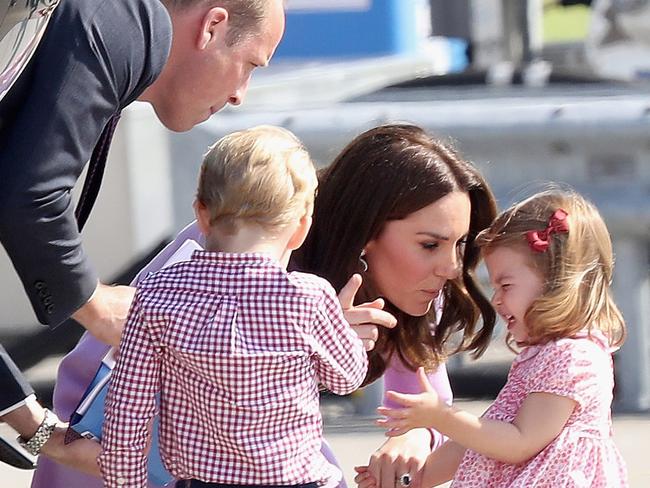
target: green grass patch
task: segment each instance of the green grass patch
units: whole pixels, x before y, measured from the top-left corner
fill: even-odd
[[[554,6],[545,8],[543,25],[544,43],[575,41],[583,40],[587,34],[591,12],[587,6],[580,6],[561,7]]]

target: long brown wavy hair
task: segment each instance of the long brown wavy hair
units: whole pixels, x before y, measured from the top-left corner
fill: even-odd
[[[408,315],[386,300],[386,310],[396,316],[398,326],[392,329],[379,328],[379,338],[374,349],[369,352],[370,365],[366,384],[381,376],[391,355],[396,353],[405,365],[414,371],[420,365],[431,371],[445,360],[448,352],[471,351],[478,358],[488,346],[495,323],[495,312],[475,281],[474,272],[479,259],[479,252],[474,243],[475,236],[490,224],[496,215],[496,207],[493,195],[478,171],[447,144],[433,138],[420,128],[412,125],[386,125],[369,130],[355,138],[321,174],[318,192],[315,202],[313,225],[305,243],[295,256],[295,261],[301,270],[318,274],[331,282],[335,289],[340,290],[355,272],[360,272],[359,255],[366,244],[380,234],[386,222],[401,219],[455,191],[467,192],[471,203],[470,229],[462,259],[462,270],[457,279],[448,281],[443,290],[443,311],[437,324],[434,310],[421,317]],[[370,275],[365,275],[362,287],[356,297],[356,304],[377,298]],[[462,330],[463,341],[450,351],[446,344],[451,334]],[[478,318],[482,316],[482,326],[477,328]]]

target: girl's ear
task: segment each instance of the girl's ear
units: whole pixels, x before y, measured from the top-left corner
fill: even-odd
[[[197,221],[198,226],[201,233],[205,236],[209,234],[211,226],[211,218],[209,210],[203,203],[196,199],[193,204],[194,211]]]
[[[301,218],[294,232],[290,238],[287,245],[287,249],[293,250],[298,249],[303,243],[306,238],[312,223],[312,219],[311,215],[305,214]]]

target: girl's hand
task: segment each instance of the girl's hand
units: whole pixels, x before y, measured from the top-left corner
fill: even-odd
[[[426,460],[430,452],[431,433],[424,429],[417,429],[399,437],[393,437],[389,439],[375,452],[371,456],[367,467],[356,469],[358,474],[355,480],[361,488],[401,488],[397,481],[399,477],[407,473],[411,476],[412,481],[409,488],[417,488],[421,487],[422,471]]]
[[[374,348],[378,335],[378,326],[393,328],[396,324],[396,320],[394,316],[383,310],[384,302],[381,298],[354,306],[354,298],[362,283],[362,277],[358,274],[354,274],[341,290],[338,296],[345,318],[362,341],[366,350],[368,351]]]
[[[377,488],[377,483],[370,472],[367,466],[355,466],[354,468],[357,473],[354,480],[357,484],[359,488]]]
[[[377,420],[376,424],[387,429],[386,435],[392,437],[401,435],[412,429],[420,427],[435,427],[435,422],[439,411],[447,406],[441,400],[429,382],[424,370],[421,366],[416,373],[422,390],[421,394],[404,394],[390,391],[385,394],[388,399],[403,406],[403,408],[393,408],[381,407],[377,408],[378,413],[386,418]]]

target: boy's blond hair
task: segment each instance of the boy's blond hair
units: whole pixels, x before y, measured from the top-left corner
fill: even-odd
[[[226,232],[231,233],[235,230],[238,221],[255,222],[271,232],[278,230],[312,212],[317,180],[315,169],[307,151],[294,134],[283,128],[272,126],[259,126],[229,134],[215,143],[204,157],[200,172],[197,195],[197,200],[209,210],[212,224],[220,225]]]
[[[600,329],[607,335],[613,345],[621,345],[625,337],[625,325],[622,315],[614,302],[610,288],[613,276],[614,260],[611,239],[605,223],[594,205],[573,191],[552,189],[537,194],[512,207],[500,214],[489,228],[480,233],[475,241],[485,254],[497,247],[507,246],[522,250],[529,255],[531,267],[539,272],[544,280],[545,288],[542,296],[533,302],[525,317],[531,343],[543,343],[551,340],[572,336],[584,327]],[[545,229],[552,215],[558,208],[567,212],[568,233],[559,232],[550,234],[548,250],[541,252],[533,250],[526,237],[528,231]]]

